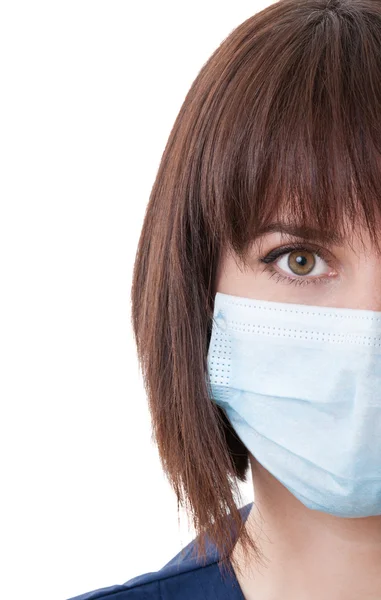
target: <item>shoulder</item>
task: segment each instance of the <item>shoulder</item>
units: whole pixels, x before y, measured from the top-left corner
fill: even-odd
[[[208,557],[207,562],[202,565],[197,564],[197,560],[191,556],[194,547],[197,541],[197,537],[158,571],[145,573],[131,579],[124,584],[103,588],[68,599],[69,600],[148,600],[155,599],[166,600],[170,598],[186,598],[184,592],[184,588],[190,591],[191,588],[195,589],[197,582],[197,571],[201,569],[206,569],[211,565],[215,565],[218,559],[216,550],[211,547],[208,548]],[[181,590],[183,593],[180,597]],[[194,594],[193,599],[197,596]]]
[[[203,599],[209,597],[206,589],[210,589],[210,597],[216,598],[215,593],[221,584],[221,575],[218,563],[220,558],[216,548],[211,542],[207,542],[207,561],[199,562],[194,550],[199,538],[195,538],[166,564],[158,571],[145,573],[129,580],[125,583],[102,588],[73,597],[66,600],[151,600],[155,599],[162,600],[197,600],[201,591]],[[247,516],[252,503],[241,509],[243,517]]]

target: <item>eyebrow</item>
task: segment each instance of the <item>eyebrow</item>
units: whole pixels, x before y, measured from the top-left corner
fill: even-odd
[[[339,234],[338,232],[330,231],[325,231],[306,226],[296,224],[277,221],[270,224],[259,229],[258,233],[260,236],[269,233],[282,233],[293,237],[297,237],[306,241],[325,244],[330,246],[337,245],[343,245],[344,240],[344,236]]]

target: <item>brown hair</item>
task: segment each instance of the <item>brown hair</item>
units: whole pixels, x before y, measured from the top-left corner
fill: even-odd
[[[248,451],[234,433],[222,409],[211,401],[206,365],[213,315],[216,270],[223,250],[230,247],[244,263],[249,246],[263,228],[286,209],[298,224],[317,228],[333,236],[347,237],[356,222],[366,227],[376,245],[380,212],[381,176],[379,159],[381,142],[381,2],[374,0],[280,0],[254,15],[233,30],[202,67],[185,98],[169,136],[150,196],[134,264],[132,291],[132,323],[152,417],[153,433],[165,472],[177,496],[177,505],[185,507],[199,536],[199,557],[204,558],[204,538],[206,534],[217,546],[228,568],[234,541],[231,522],[246,552],[251,548],[259,557],[259,549],[244,528],[239,511],[239,481],[244,481],[249,467]]]

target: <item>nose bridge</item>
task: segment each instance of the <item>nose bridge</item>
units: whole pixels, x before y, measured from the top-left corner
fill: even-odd
[[[359,256],[354,270],[354,274],[350,284],[349,301],[349,307],[352,308],[379,311],[381,312],[381,257],[376,254],[364,254]]]

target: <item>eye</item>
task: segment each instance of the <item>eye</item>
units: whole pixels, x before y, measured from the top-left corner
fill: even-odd
[[[259,260],[265,264],[265,270],[270,272],[272,276],[276,275],[279,281],[283,280],[297,284],[319,283],[324,280],[326,284],[329,280],[328,275],[332,276],[334,272],[330,263],[330,259],[326,256],[324,249],[318,248],[310,248],[300,245],[294,244],[286,247],[274,249],[264,257]]]
[[[325,266],[325,262],[317,253],[306,250],[299,249],[282,255],[279,260],[275,263],[279,268],[283,270],[288,274],[300,276],[312,275],[317,276],[324,274],[326,269]],[[328,271],[330,270],[328,266]]]

